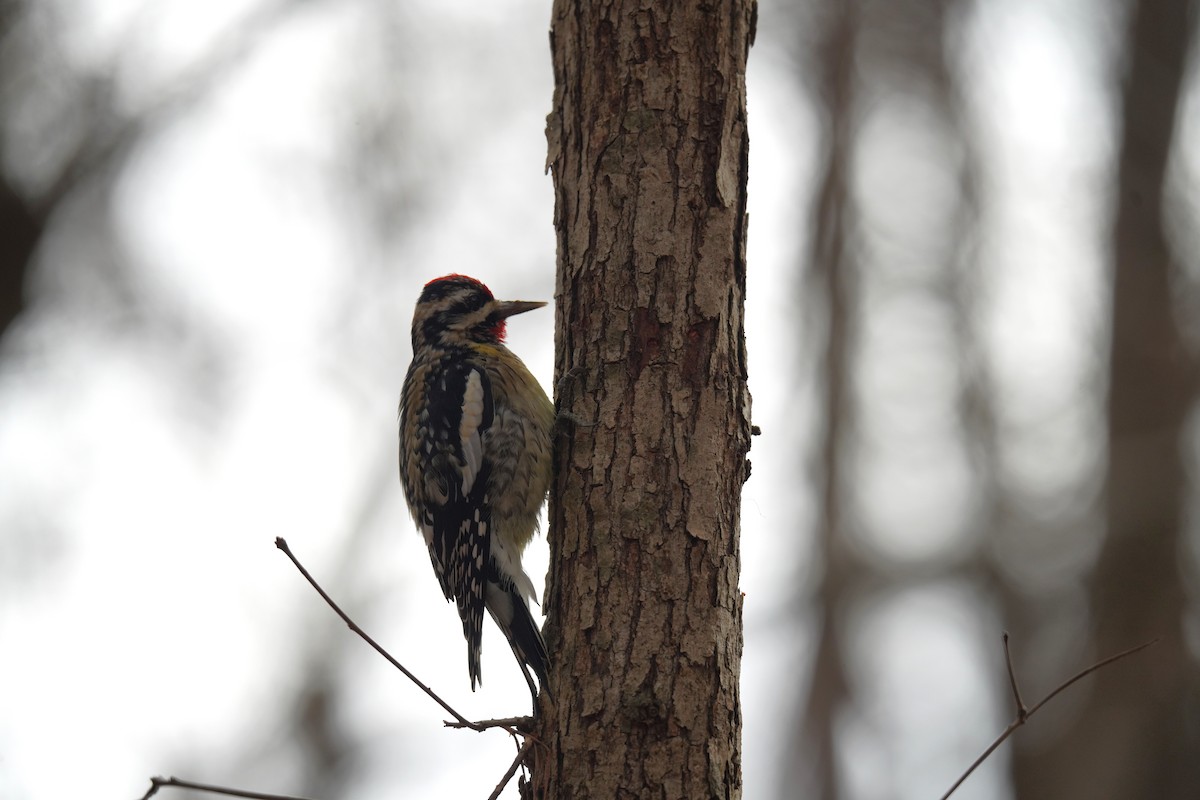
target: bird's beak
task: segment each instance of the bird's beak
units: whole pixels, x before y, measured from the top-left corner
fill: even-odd
[[[497,303],[495,311],[500,318],[505,318],[540,308],[548,304],[543,301],[502,301]]]

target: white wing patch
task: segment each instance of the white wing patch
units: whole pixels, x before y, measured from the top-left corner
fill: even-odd
[[[475,479],[482,465],[483,448],[479,429],[484,416],[484,392],[480,371],[472,370],[467,378],[463,401],[459,432],[464,461],[462,472],[462,492],[464,496],[470,493]]]
[[[524,570],[520,560],[520,554],[515,554],[504,542],[502,537],[495,537],[492,541],[491,555],[497,564],[500,574],[510,576],[519,594],[539,605],[540,601],[535,588],[531,579]]]

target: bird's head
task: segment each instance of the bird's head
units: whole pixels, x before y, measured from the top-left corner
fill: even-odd
[[[464,275],[452,274],[432,280],[426,284],[416,305],[412,328],[414,350],[423,344],[444,346],[469,342],[501,344],[506,336],[506,319],[511,316],[545,306],[545,301],[498,301],[482,282]]]

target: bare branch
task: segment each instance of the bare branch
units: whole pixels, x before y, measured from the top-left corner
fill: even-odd
[[[292,552],[283,537],[276,537],[275,545],[290,559],[303,576],[320,595],[335,613],[358,635],[390,663],[407,677],[454,718],[458,724],[450,727],[463,727],[478,731],[486,730],[477,723],[469,721],[438,696],[430,687],[421,681],[373,639],[344,612],[315,580]]]
[[[151,786],[141,800],[148,800],[158,792],[159,788],[166,787],[182,788],[234,797],[247,798],[254,800],[306,800],[306,798],[294,796],[254,792],[182,780],[172,776],[171,778],[151,777]]]
[[[497,798],[525,758],[535,741],[529,734],[534,722],[533,717],[517,717],[485,720],[477,722],[469,721],[444,701],[428,686],[422,682],[373,639],[346,614],[303,566],[282,537],[277,537],[275,541],[277,548],[284,552],[303,576],[337,615],[360,637],[450,714],[456,721],[444,721],[445,726],[451,728],[467,728],[480,732],[494,728],[502,728],[516,739],[524,737],[513,762],[490,797]],[[174,777],[164,778],[156,776],[151,778],[151,785],[140,800],[149,800],[163,787],[174,787],[255,800],[307,800],[301,797],[254,792],[182,780]]]
[[[1026,711],[1020,696],[1008,646],[1008,636],[1007,631],[1003,637],[1010,680],[1017,702],[1017,716],[998,737],[967,769],[940,799],[947,800],[959,787],[996,749],[1037,711],[1057,695],[1084,677],[1099,669],[1142,650],[1158,642],[1158,638],[1149,641],[1101,660],[1080,671],[1062,683],[1041,700]]]
[[[514,775],[533,745],[534,741],[533,737],[526,737],[509,768],[491,794],[489,795],[488,800],[497,800],[505,787]]]
[[[1081,671],[1056,688],[1049,694],[1030,709],[1028,715],[1030,716],[1055,696],[1079,680],[1097,670],[1126,657],[1136,653],[1157,643],[1160,639],[1156,638],[1106,658]]]
[[[478,731],[494,728],[501,728],[511,733],[526,735],[531,732],[535,723],[535,718],[531,716],[490,719],[465,723],[458,721],[444,721],[444,727],[457,729],[468,728]]]

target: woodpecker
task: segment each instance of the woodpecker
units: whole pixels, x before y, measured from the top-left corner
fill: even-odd
[[[546,692],[548,658],[543,638],[527,603],[537,595],[520,557],[538,527],[538,514],[546,496],[551,478],[551,444],[555,413],[550,399],[523,362],[504,345],[508,317],[542,307],[544,302],[498,301],[482,282],[454,273],[428,282],[416,304],[412,325],[413,360],[406,374],[399,408],[400,436],[399,466],[405,496],[415,522],[424,537],[434,569],[446,599],[455,601],[463,626],[472,691],[481,680],[482,611],[486,608],[509,642],[536,703],[537,691],[526,667],[531,668]]]

